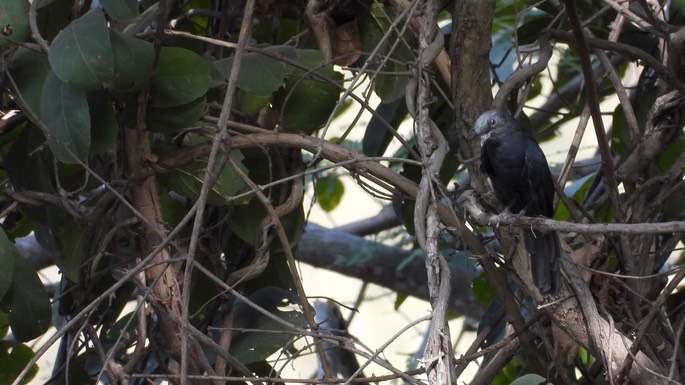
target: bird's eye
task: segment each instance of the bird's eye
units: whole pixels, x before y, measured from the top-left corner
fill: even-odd
[[[490,126],[495,126],[496,122],[497,121],[493,118],[491,118],[488,123],[489,123]]]

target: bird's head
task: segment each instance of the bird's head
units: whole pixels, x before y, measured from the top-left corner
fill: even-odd
[[[496,129],[509,127],[505,124],[516,120],[505,110],[501,109],[492,109],[481,114],[474,124],[474,129],[476,133],[481,139],[481,144],[485,142]]]

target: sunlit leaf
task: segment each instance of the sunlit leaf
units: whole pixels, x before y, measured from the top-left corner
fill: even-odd
[[[329,174],[318,179],[316,183],[315,189],[317,201],[322,209],[327,212],[330,212],[336,208],[344,195],[345,189],[344,185],[338,176]]]
[[[399,309],[401,306],[409,297],[407,294],[403,294],[398,292],[396,295],[395,300],[393,306],[394,310],[399,310]]]

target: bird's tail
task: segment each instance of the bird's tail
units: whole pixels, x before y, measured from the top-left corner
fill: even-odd
[[[524,230],[526,248],[530,256],[531,269],[533,281],[542,295],[554,295],[558,294],[561,284],[561,277],[559,264],[559,260],[561,256],[561,249],[557,233],[555,232],[544,232],[533,230]]]

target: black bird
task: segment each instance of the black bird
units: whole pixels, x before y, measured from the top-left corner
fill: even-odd
[[[495,109],[483,113],[477,120],[474,127],[475,131],[481,138],[482,149],[481,156],[481,171],[488,175],[497,198],[511,213],[520,213],[530,216],[553,217],[554,183],[545,156],[535,139],[526,131],[518,121],[505,110]],[[561,250],[557,232],[543,232],[531,229],[523,229],[526,248],[530,256],[533,281],[542,295],[557,295],[561,284],[559,261]]]

